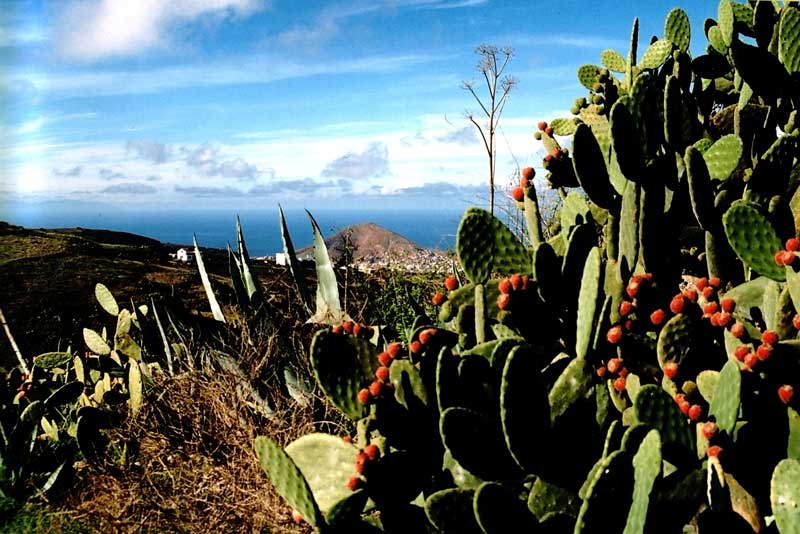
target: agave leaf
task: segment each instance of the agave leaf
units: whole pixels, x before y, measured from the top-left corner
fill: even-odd
[[[283,247],[285,256],[288,261],[289,268],[301,301],[308,312],[311,313],[311,305],[312,299],[308,288],[302,275],[301,269],[285,219],[284,212],[279,204],[279,214]]]
[[[196,236],[193,236],[193,240],[195,252],[196,261],[203,285],[215,320],[225,323],[226,321],[221,309],[218,303],[205,268],[201,253],[197,241]]]
[[[341,309],[337,282],[332,263],[328,254],[324,238],[317,223],[311,213],[306,210],[312,225],[314,240],[314,253],[317,277],[316,312],[307,322],[312,323],[320,323],[335,324],[341,322],[345,317]]]

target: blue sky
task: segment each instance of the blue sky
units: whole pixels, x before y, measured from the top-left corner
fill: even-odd
[[[0,101],[0,215],[18,205],[135,207],[139,209],[199,206],[220,208],[274,206],[278,201],[290,206],[441,206],[443,202],[485,199],[486,157],[476,133],[463,114],[477,107],[460,83],[477,77],[475,47],[483,42],[515,47],[507,72],[519,79],[501,120],[497,172],[500,185],[508,185],[517,166],[539,165],[542,154],[532,135],[537,121],[565,115],[575,98],[585,94],[574,73],[582,63],[598,63],[602,49],[627,50],[632,18],[640,17],[643,48],[651,35],[662,35],[664,18],[671,7],[682,6],[693,21],[693,51],[703,50],[702,20],[716,13],[716,2],[641,2],[625,0],[576,1],[427,0],[315,1],[278,0],[95,0],[0,1],[0,65],[4,78]]]

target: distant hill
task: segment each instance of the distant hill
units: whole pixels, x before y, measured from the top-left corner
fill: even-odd
[[[328,237],[325,241],[330,256],[333,261],[337,261],[344,254],[348,247],[352,247],[353,259],[357,261],[372,257],[399,256],[406,256],[425,252],[427,249],[411,241],[397,233],[382,227],[376,224],[367,222],[350,226],[332,236]],[[308,246],[298,251],[298,258],[313,258],[313,246]]]

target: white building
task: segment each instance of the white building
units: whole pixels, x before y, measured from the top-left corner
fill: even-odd
[[[194,252],[188,250],[184,248],[180,248],[176,253],[176,260],[186,263],[190,263],[194,262]]]
[[[285,253],[281,252],[279,252],[275,254],[275,262],[277,265],[284,266],[287,264],[287,261]]]

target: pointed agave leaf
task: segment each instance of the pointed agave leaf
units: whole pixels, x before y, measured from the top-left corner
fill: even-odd
[[[250,258],[246,246],[240,221],[238,215],[236,216],[237,242],[239,257],[239,266],[241,274],[241,279],[247,293],[250,304],[253,304],[254,297],[262,291],[257,279],[250,269]]]
[[[312,299],[308,287],[305,282],[302,272],[285,219],[284,212],[279,204],[279,215],[284,254],[287,261],[301,301],[310,314],[311,313]]]
[[[240,308],[244,308],[249,302],[249,297],[243,281],[241,268],[239,260],[231,248],[230,243],[228,243],[227,246],[229,266],[229,270],[235,295]]]
[[[128,378],[129,402],[129,409],[131,417],[135,417],[141,409],[143,402],[143,387],[141,370],[137,361],[131,361]]]
[[[95,296],[102,308],[111,315],[116,316],[119,314],[119,308],[117,303],[112,294],[105,285],[98,283],[95,287]]]
[[[167,361],[169,373],[171,375],[173,375],[172,357],[170,346],[165,331],[161,322],[154,303],[151,297],[151,302],[154,315],[161,337],[164,347],[164,351]]]
[[[336,277],[323,236],[316,221],[310,212],[306,211],[312,225],[314,241],[314,253],[317,277],[316,310],[314,316],[307,322],[334,324],[342,320],[343,316],[340,304],[338,288]]]
[[[89,349],[96,354],[101,355],[110,355],[111,349],[104,339],[96,332],[84,327],[83,332],[84,341]]]
[[[218,303],[205,268],[201,253],[197,241],[196,236],[193,236],[194,249],[196,261],[203,285],[215,320],[225,323],[226,321],[221,309]]]

